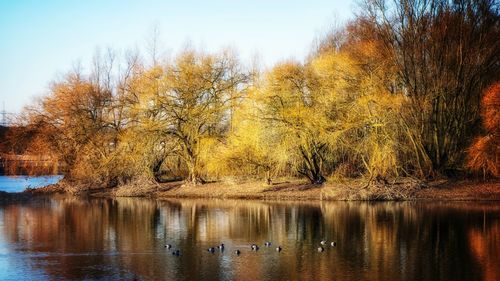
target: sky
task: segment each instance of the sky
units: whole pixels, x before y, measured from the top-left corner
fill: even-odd
[[[309,52],[314,38],[334,25],[350,19],[355,8],[353,0],[245,0],[177,1],[169,0],[88,0],[84,1],[70,0],[15,0],[0,0],[0,102],[5,104],[5,111],[12,113],[18,113],[35,98],[47,94],[49,83],[71,69],[75,64],[80,63],[85,68],[97,50],[114,49],[120,54],[130,50],[145,51],[156,29],[158,33],[159,44],[164,56],[171,56],[187,45],[209,52],[214,52],[227,47],[235,49],[243,62],[249,62],[253,58],[258,57],[262,65],[268,67],[279,61],[289,59],[303,59]]]

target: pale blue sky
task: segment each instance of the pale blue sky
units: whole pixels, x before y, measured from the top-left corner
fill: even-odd
[[[84,66],[89,62],[96,49],[110,47],[119,51],[130,49],[144,49],[155,25],[159,29],[161,46],[171,55],[190,42],[193,46],[211,51],[230,46],[238,51],[242,60],[247,62],[258,53],[264,64],[268,66],[280,60],[292,58],[301,59],[307,55],[314,37],[329,27],[335,20],[340,21],[350,18],[354,7],[351,0],[338,1],[332,0],[301,1],[287,0],[257,0],[237,1],[223,0],[201,1],[167,1],[153,0],[149,1],[91,0],[82,1],[16,0],[0,0],[0,102],[5,102],[7,112],[18,112],[35,97],[47,92],[49,82],[72,67],[76,62],[81,61]]]

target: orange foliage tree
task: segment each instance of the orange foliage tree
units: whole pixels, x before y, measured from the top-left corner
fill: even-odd
[[[473,143],[469,149],[468,152],[469,159],[468,160],[467,166],[470,170],[478,172],[483,172],[483,176],[490,175],[496,177],[500,177],[500,173],[499,169],[500,163],[499,159],[500,151],[500,143],[499,139],[500,135],[500,82],[497,82],[487,89],[482,99],[482,124],[487,133],[486,135],[478,137]]]

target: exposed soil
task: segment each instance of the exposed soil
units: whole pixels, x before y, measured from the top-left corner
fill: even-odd
[[[278,182],[268,185],[262,182],[252,181],[246,181],[242,182],[234,181],[214,182],[201,185],[189,185],[179,181],[159,184],[146,181],[135,182],[118,188],[109,189],[89,188],[77,188],[75,184],[66,182],[20,193],[34,195],[43,194],[66,193],[77,195],[85,195],[97,197],[137,197],[170,198],[206,198],[239,199],[280,200],[435,200],[439,201],[464,200],[500,200],[500,181],[479,182],[475,181],[448,181],[444,180],[427,183],[409,179],[404,179],[399,181],[367,185],[360,181],[352,181],[341,183],[327,183],[323,185],[312,185],[299,180],[291,180]],[[13,195],[0,194],[0,198],[12,198]]]
[[[439,183],[439,182],[429,184],[429,188],[421,189],[416,194],[416,198],[422,200],[500,200],[500,181],[495,181],[488,182],[466,181],[447,181]]]

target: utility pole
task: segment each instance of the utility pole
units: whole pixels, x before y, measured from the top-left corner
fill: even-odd
[[[2,120],[1,125],[5,127],[7,126],[6,114],[5,105],[5,101],[3,101],[3,109],[1,113],[2,115]]]

